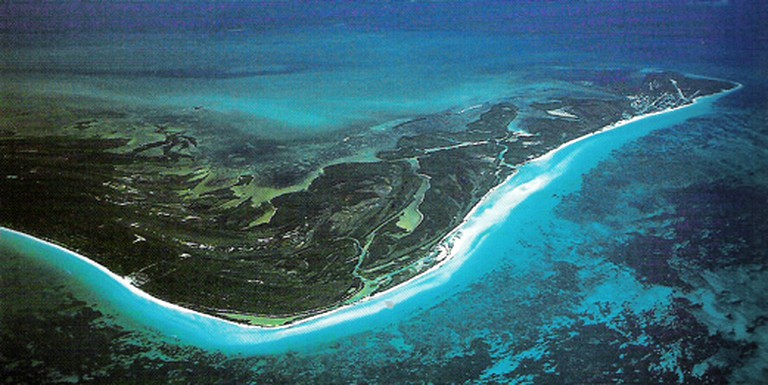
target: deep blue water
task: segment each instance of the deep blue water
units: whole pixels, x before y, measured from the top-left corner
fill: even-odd
[[[768,14],[760,2],[682,2],[460,3],[273,3],[164,4],[6,3],[0,6],[2,88],[40,94],[87,95],[123,103],[185,107],[198,104],[249,119],[242,127],[266,135],[304,135],[456,108],[508,96],[518,101],[558,83],[554,73],[600,68],[669,69],[740,81],[745,88],[713,101],[630,125],[580,142],[544,162],[530,164],[475,217],[485,234],[452,266],[410,287],[430,287],[407,298],[382,298],[347,313],[377,309],[372,315],[317,329],[262,344],[253,341],[286,332],[255,333],[152,307],[96,273],[38,245],[22,245],[4,232],[0,251],[0,358],[5,376],[13,382],[99,381],[261,383],[586,383],[623,381],[645,383],[759,383],[768,377],[766,247],[768,179],[768,34],[762,21]],[[510,210],[498,224],[490,218]],[[520,194],[521,184],[537,191]]]

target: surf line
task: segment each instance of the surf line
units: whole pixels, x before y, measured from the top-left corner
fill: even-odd
[[[491,227],[507,218],[512,209],[560,175],[560,169],[569,161],[570,157],[553,167],[554,171],[515,186],[517,172],[511,175],[487,192],[479,202],[473,207],[460,224],[444,237],[435,250],[437,263],[429,269],[398,285],[354,303],[334,308],[288,324],[274,327],[242,324],[180,306],[153,296],[133,285],[129,279],[119,276],[104,266],[86,257],[57,244],[16,230],[0,227],[0,236],[4,232],[45,245],[88,264],[119,284],[136,296],[172,311],[235,327],[246,334],[260,334],[264,338],[248,339],[254,344],[272,342],[288,336],[307,333],[363,317],[367,317],[391,308],[396,304],[423,292],[445,283],[471,254],[471,250]],[[647,118],[691,107],[703,99],[718,98],[744,87],[739,83],[734,83],[736,87],[713,94],[694,98],[690,103],[617,121],[591,133],[565,143],[537,158],[528,161],[523,164],[545,163],[562,150],[591,137],[641,121]],[[503,213],[488,208],[503,206]]]
[[[515,206],[523,202],[526,198],[544,187],[561,174],[563,168],[573,156],[551,167],[557,171],[542,178],[537,178],[508,190],[501,190],[513,183],[518,174],[514,173],[488,191],[478,203],[472,208],[459,225],[443,238],[436,248],[438,263],[422,273],[398,285],[354,303],[339,307],[278,328],[290,328],[320,318],[330,317],[339,312],[387,296],[397,297],[392,299],[404,300],[443,283],[455,272],[471,253],[471,246],[475,245],[478,238],[483,236],[484,232],[507,216]],[[735,87],[712,94],[693,98],[690,102],[682,105],[632,117],[609,124],[596,131],[567,142],[539,157],[529,160],[521,165],[545,163],[551,160],[555,154],[586,139],[653,117],[689,108],[706,99],[714,100],[744,87],[741,83],[733,82]],[[485,221],[477,219],[492,219],[479,216],[483,214],[490,215],[491,209],[479,215],[479,211],[493,205],[497,199],[503,199],[505,194],[509,197],[504,202],[507,208],[505,215],[498,215],[495,220]],[[427,277],[440,275],[440,279],[435,282],[411,288]],[[330,325],[369,315],[370,311],[358,316],[346,316],[336,322],[327,323]],[[376,312],[391,308],[393,300],[376,308]],[[403,295],[394,296],[395,292],[404,292]],[[496,197],[500,192],[502,197]]]

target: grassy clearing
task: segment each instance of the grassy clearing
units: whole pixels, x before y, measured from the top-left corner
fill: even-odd
[[[413,232],[419,225],[422,221],[424,217],[419,208],[424,199],[426,193],[430,186],[428,180],[424,178],[421,185],[414,196],[413,200],[402,212],[396,226],[404,230],[409,233]]]
[[[250,325],[268,327],[275,327],[284,325],[294,321],[297,317],[272,317],[248,315],[233,313],[217,313],[221,316],[227,319],[239,322],[245,322]]]

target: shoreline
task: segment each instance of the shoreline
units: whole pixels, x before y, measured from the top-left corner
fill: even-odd
[[[408,283],[441,267],[448,261],[454,257],[456,247],[464,245],[460,242],[474,239],[464,239],[462,229],[468,222],[471,217],[475,216],[479,208],[486,204],[490,197],[515,177],[518,172],[514,172],[503,181],[488,191],[481,199],[467,214],[459,225],[448,233],[438,244],[436,248],[441,250],[436,258],[439,262],[429,269],[398,285],[382,292],[362,300],[366,300],[388,292]],[[732,82],[736,87],[712,94],[693,98],[690,103],[679,106],[632,117],[614,122],[586,135],[573,139],[549,151],[543,155],[518,165],[520,167],[530,163],[547,161],[560,151],[583,140],[624,126],[651,117],[680,110],[694,105],[701,100],[709,98],[720,97],[743,88],[743,84],[736,82]],[[446,248],[444,244],[451,244]]]
[[[435,264],[428,269],[397,285],[353,303],[329,308],[304,318],[278,326],[252,325],[240,323],[184,307],[155,297],[133,285],[128,277],[121,277],[100,264],[61,245],[15,230],[0,226],[0,231],[6,231],[26,239],[39,242],[69,254],[104,273],[136,296],[168,309],[233,325],[243,330],[278,331],[292,329],[308,323],[363,304],[404,289],[418,280],[434,274],[451,261],[461,264],[464,261],[455,261],[458,255],[467,254],[478,239],[482,239],[484,230],[467,234],[465,230],[467,225],[499,190],[510,182],[518,173],[514,172],[483,195],[462,220],[459,225],[452,229],[436,246],[428,258],[434,258]],[[574,144],[598,134],[613,130],[649,117],[660,115],[693,106],[702,99],[720,97],[742,88],[743,84],[732,82],[735,87],[709,95],[694,98],[687,104],[620,120],[605,126],[596,131],[564,143],[541,156],[515,166],[522,166],[530,163],[547,161],[560,151]],[[384,307],[374,309],[374,313],[389,308],[389,300]],[[344,318],[330,324],[342,322],[351,318]]]

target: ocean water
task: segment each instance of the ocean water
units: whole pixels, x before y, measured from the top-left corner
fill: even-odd
[[[766,263],[768,131],[768,34],[761,22],[766,7],[750,2],[514,4],[470,2],[463,4],[312,5],[279,4],[268,10],[249,5],[161,7],[158,12],[124,4],[105,10],[93,5],[75,8],[56,3],[44,11],[21,4],[3,6],[3,89],[46,94],[87,95],[119,102],[187,108],[197,105],[248,119],[242,128],[266,135],[308,135],[448,109],[459,109],[505,96],[522,101],[528,93],[544,93],[557,79],[552,73],[594,68],[670,69],[740,81],[743,89],[675,112],[648,118],[579,142],[526,167],[480,206],[463,231],[479,235],[439,270],[374,300],[287,329],[265,330],[247,329],[162,307],[135,295],[104,273],[62,251],[0,231],[0,358],[5,378],[14,383],[99,382],[300,383],[762,383],[768,376]]]
[[[701,62],[714,67],[720,63],[708,57],[739,36],[741,25],[728,19],[754,17],[746,8],[722,15],[705,6],[675,7],[677,13],[643,7],[546,5],[469,2],[462,5],[398,5],[399,9],[360,11],[356,5],[335,4],[333,12],[320,4],[302,7],[234,5],[225,11],[238,13],[240,22],[229,19],[220,20],[206,7],[187,9],[81,9],[53,3],[39,9],[24,4],[6,5],[1,46],[3,88],[46,95],[85,96],[129,105],[162,106],[180,109],[199,107],[236,116],[241,129],[271,138],[315,135],[352,126],[371,125],[398,118],[455,109],[514,95],[524,87],[550,80],[553,68],[587,68],[620,66],[673,68],[694,73]],[[186,19],[146,20],[147,15],[165,11],[167,16]],[[334,12],[310,23],[306,16]],[[647,27],[645,21],[657,22],[659,31]],[[271,17],[264,16],[265,8],[275,8]],[[754,49],[750,44],[738,44],[739,49]],[[685,51],[686,60],[677,60],[680,51]],[[591,17],[598,10],[606,15]]]

